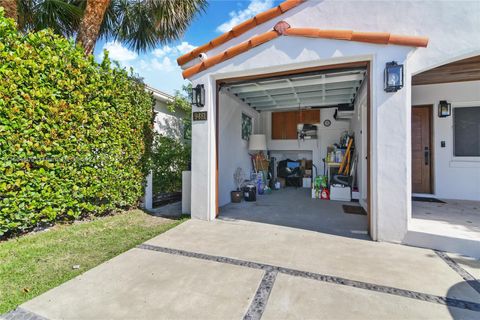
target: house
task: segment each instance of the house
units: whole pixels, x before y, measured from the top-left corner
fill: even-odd
[[[174,101],[174,97],[166,93],[145,84],[145,90],[151,93],[155,101],[154,110],[154,115],[153,128],[155,132],[169,137],[181,140],[185,139],[184,134],[183,122],[182,120],[185,116],[184,112],[180,110],[173,112],[168,109],[168,104]],[[150,210],[153,209],[153,175],[149,174],[147,177],[147,181],[146,185],[144,198],[142,206],[146,209]]]
[[[174,101],[174,97],[150,86],[146,85],[146,90],[152,93],[153,97],[155,100],[154,111],[155,109],[154,130],[156,132],[168,136],[179,139],[183,139],[183,134],[182,120],[185,115],[182,111],[178,110],[174,112],[170,111],[167,106],[169,102],[170,103]]]
[[[200,95],[204,89],[204,103],[193,107],[191,193],[191,216],[196,219],[213,220],[222,215],[222,208],[230,207],[230,192],[235,189],[232,176],[238,166],[248,173],[253,171],[248,141],[242,138],[242,118],[250,122],[253,134],[264,135],[270,158],[312,161],[318,175],[326,172],[332,145],[338,142],[344,130],[354,137],[355,145],[350,161],[355,162],[355,184],[360,204],[366,211],[365,225],[371,239],[453,251],[480,256],[480,225],[478,219],[469,223],[455,217],[462,212],[456,205],[468,206],[473,213],[478,212],[480,192],[480,2],[476,1],[312,1],[288,0],[236,26],[230,31],[178,58],[185,79],[189,79]],[[317,206],[306,219],[319,227],[325,222],[315,220],[315,216],[328,209],[326,203],[299,192],[291,212],[304,203]],[[426,209],[412,202],[412,195],[431,199],[450,199],[444,207],[427,202],[433,217],[438,212],[438,218],[416,217],[415,210]],[[297,131],[305,124],[315,125],[317,133],[308,139],[300,139]],[[334,231],[342,228],[340,219],[337,226],[328,226]]]

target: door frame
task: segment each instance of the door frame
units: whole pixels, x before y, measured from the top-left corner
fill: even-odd
[[[412,105],[412,114],[414,108],[426,108],[428,111],[428,118],[430,126],[429,135],[429,139],[430,161],[430,177],[429,181],[430,187],[430,193],[420,193],[414,192],[412,187],[412,194],[416,194],[433,195],[435,194],[435,178],[434,174],[435,170],[434,171],[435,163],[435,152],[434,147],[435,149],[434,136],[434,111],[433,113],[434,105],[432,104],[424,104],[420,105]],[[410,145],[412,157],[413,155],[413,150],[412,145]],[[411,175],[412,175],[411,179],[413,179],[413,166],[412,166]]]
[[[360,61],[344,63],[326,65],[296,69],[293,69],[277,72],[251,75],[219,79],[216,79],[215,84],[215,169],[215,217],[217,218],[219,214],[219,112],[220,108],[219,103],[219,93],[222,85],[234,82],[260,79],[279,76],[300,74],[308,72],[323,71],[339,69],[343,69],[364,67],[366,69],[365,80],[367,84],[367,145],[367,207],[368,233],[372,238],[372,230],[373,226],[372,215],[372,191],[371,183],[372,179],[371,168],[371,158],[372,160],[371,149],[372,140],[371,131],[372,116],[371,97],[371,60]]]

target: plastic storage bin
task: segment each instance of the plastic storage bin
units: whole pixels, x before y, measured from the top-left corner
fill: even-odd
[[[330,200],[343,201],[351,201],[351,188],[347,186],[337,186],[334,185],[330,186]]]

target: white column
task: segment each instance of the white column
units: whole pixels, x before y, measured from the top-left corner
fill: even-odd
[[[203,111],[207,112],[207,121],[193,121],[192,123],[191,184],[191,215],[193,219],[210,220],[215,219],[216,202],[215,199],[215,160],[216,162],[215,142],[215,81],[206,75],[201,78],[193,81],[193,87],[200,83],[205,85],[205,105],[203,108],[193,107],[192,112]]]
[[[372,205],[376,212],[377,224],[377,240],[401,243],[406,233],[408,225],[408,218],[411,213],[411,167],[410,114],[411,110],[410,103],[410,76],[404,54],[400,51],[379,56],[373,69],[375,76],[373,86],[374,90],[373,117],[373,128],[372,159],[371,168],[373,177],[372,194]],[[386,62],[394,60],[405,65],[405,86],[397,92],[388,93],[383,90],[383,74]]]
[[[183,171],[182,174],[182,213],[185,214],[190,214],[191,212],[191,171]]]
[[[144,207],[146,210],[150,210],[153,209],[153,175],[151,171],[146,178],[146,183],[144,201]]]

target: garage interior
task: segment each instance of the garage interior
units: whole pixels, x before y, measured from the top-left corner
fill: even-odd
[[[350,237],[368,239],[368,159],[368,87],[367,64],[361,64],[354,67],[337,67],[330,69],[299,71],[294,73],[269,75],[219,81],[217,100],[217,184],[218,218],[223,219],[246,220],[297,228]]]

